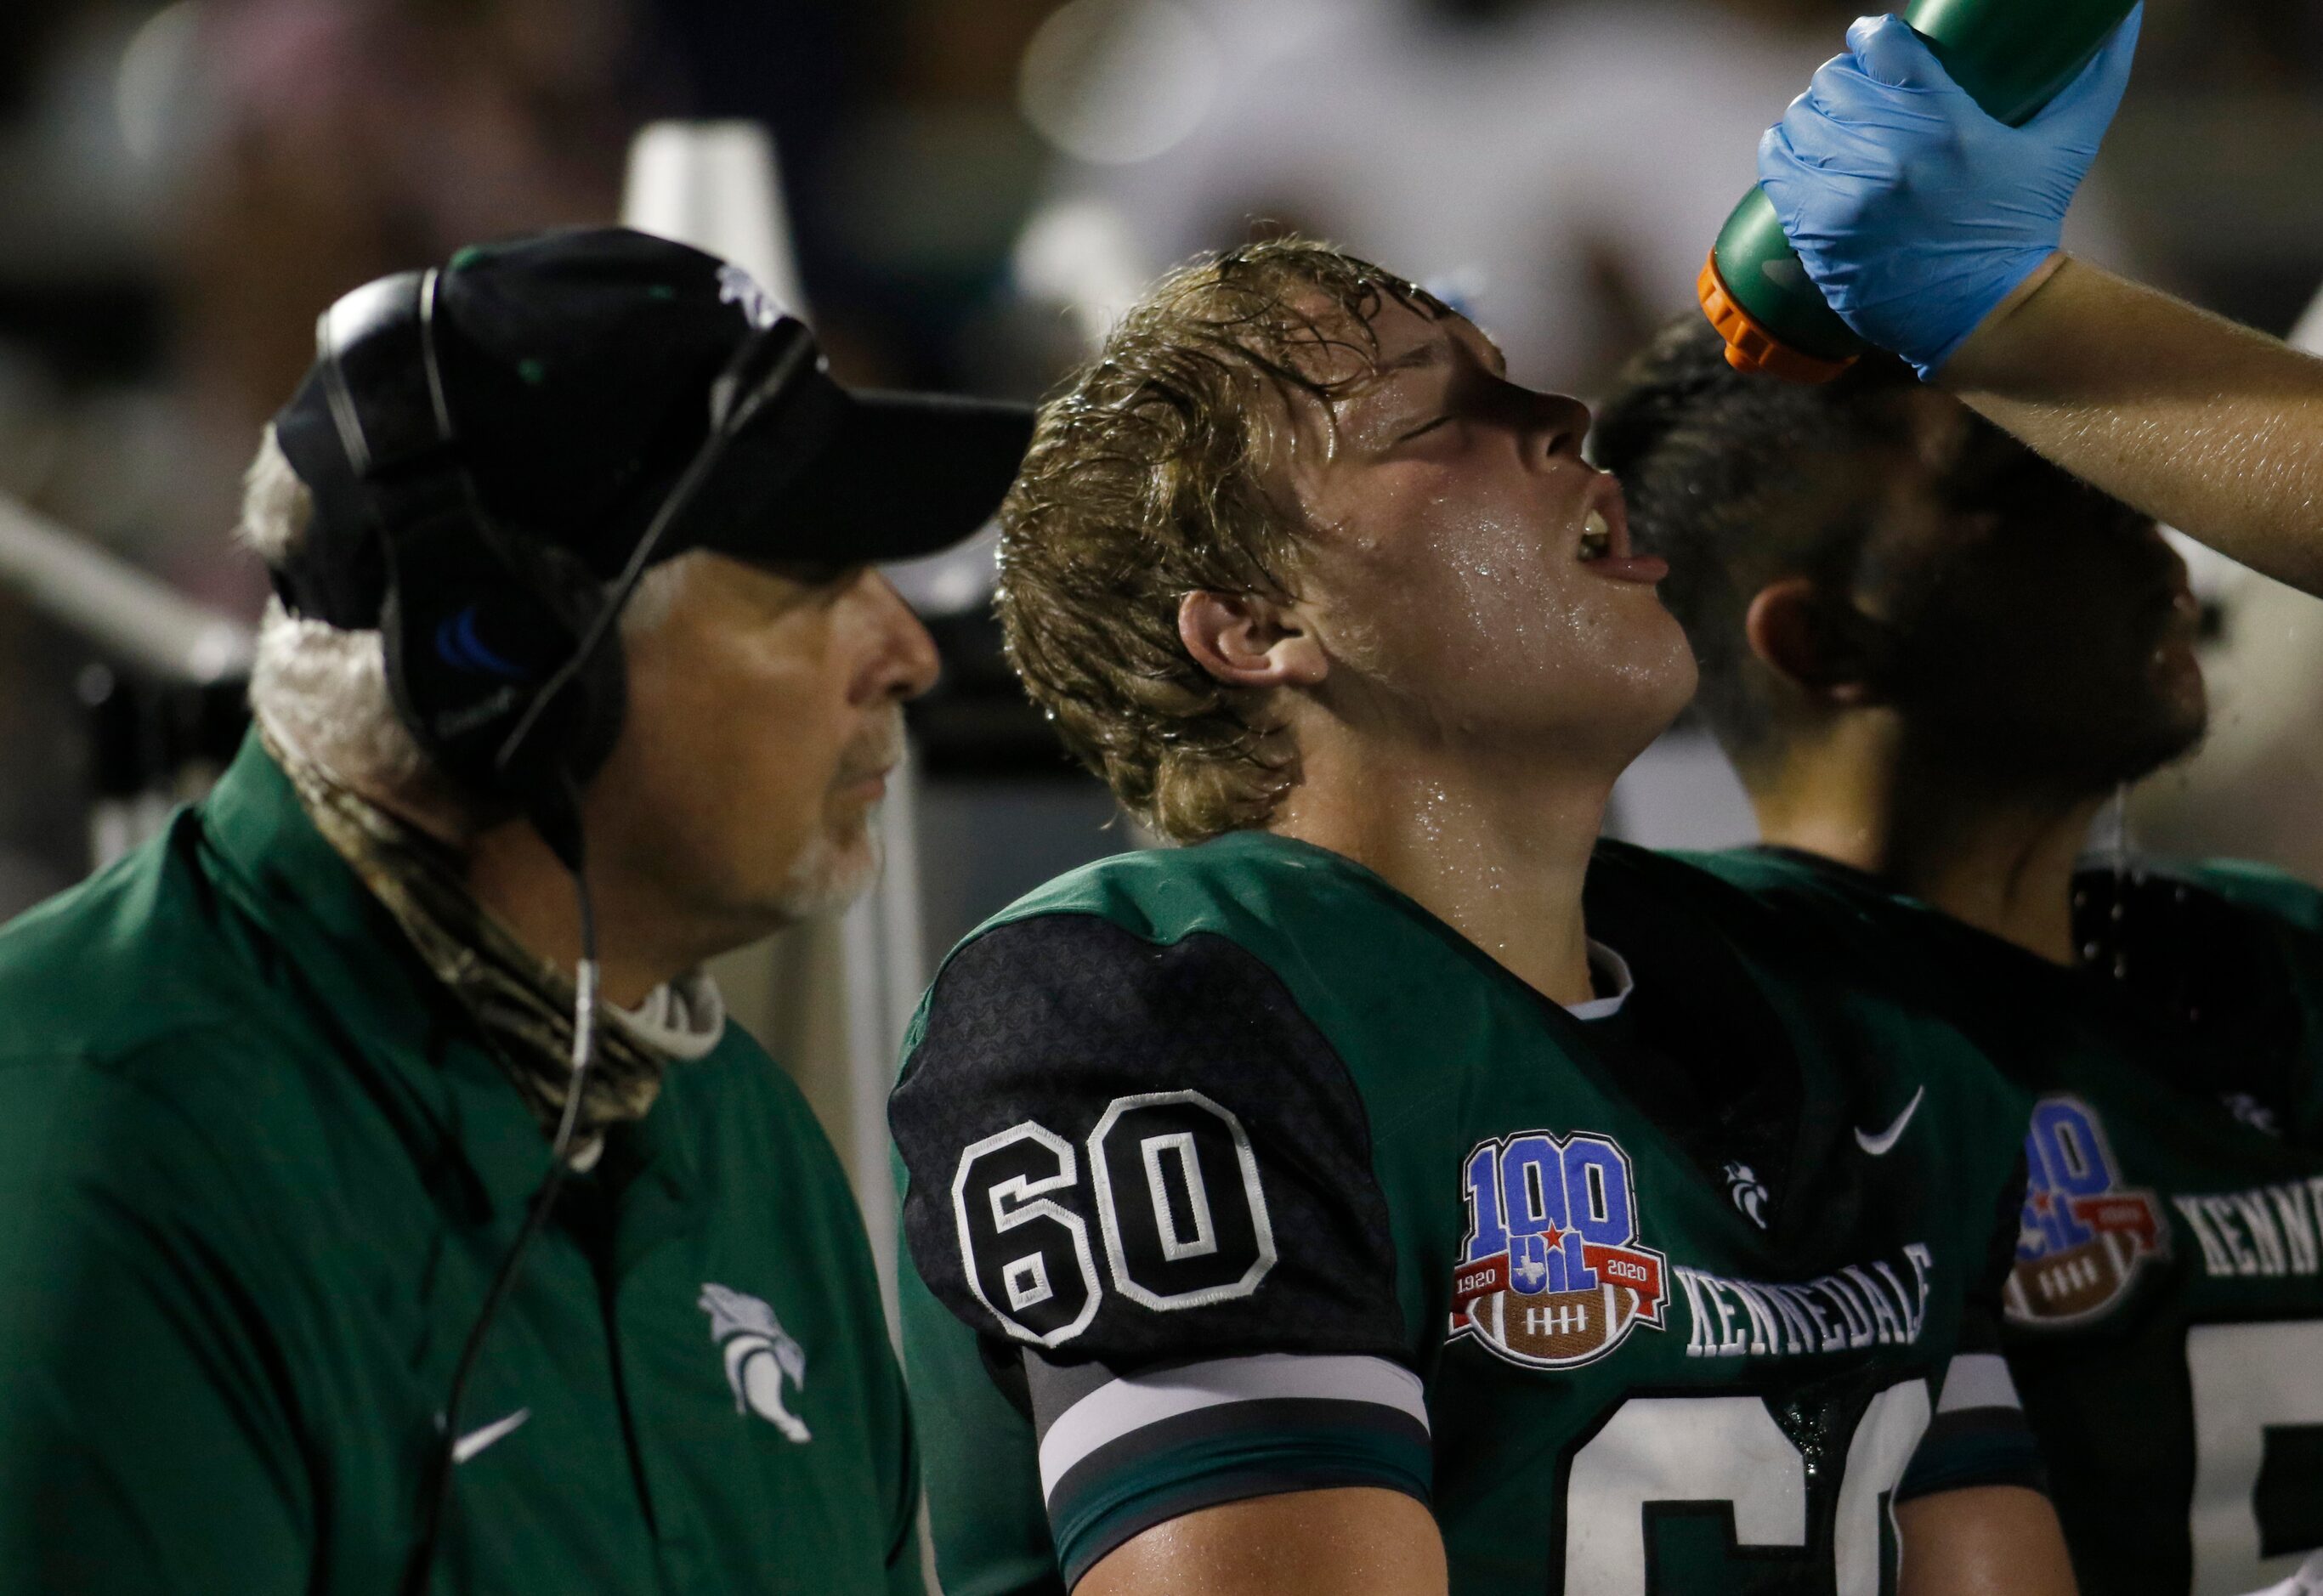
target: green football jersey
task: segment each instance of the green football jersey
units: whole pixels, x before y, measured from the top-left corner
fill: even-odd
[[[890,1115],[905,1175],[906,1356],[919,1403],[941,1574],[950,1596],[1059,1589],[1143,1528],[1235,1499],[1343,1485],[1387,1487],[1428,1502],[1443,1531],[1455,1592],[1849,1592],[1893,1590],[1895,1500],[1970,1484],[2037,1482],[2038,1467],[1997,1348],[1997,1295],[2014,1235],[2025,1103],[1954,1032],[1823,982],[1783,978],[1772,917],[1704,874],[1627,848],[1600,854],[1589,907],[1603,996],[1572,1012],[1548,1002],[1375,875],[1321,848],[1246,832],[1189,848],[1124,856],[1061,879],[1008,909],[950,955],[914,1025]]]
[[[399,929],[308,819],[288,780],[253,739],[210,796],[123,862],[0,933],[0,1596],[381,1596],[401,1590],[452,1371],[547,1163],[547,1141],[476,1026],[410,950]],[[656,1591],[664,1596],[899,1596],[922,1590],[913,1435],[861,1225],[844,1174],[799,1092],[737,1027],[708,1056],[672,1066],[649,1114],[611,1132],[597,1166],[571,1179],[483,1342],[460,1425],[450,1512],[427,1590],[440,1596]]]
[[[2323,1540],[2323,894],[2274,873],[2243,865],[2126,877],[2085,871],[2075,890],[2085,968],[2065,970],[1918,903],[1886,895],[1871,879],[1809,855],[1751,848],[1704,861],[1788,915],[1818,919],[1938,1008],[2038,1099],[2027,1138],[2029,1178],[2016,1261],[2004,1292],[2006,1342],[2085,1591],[2231,1596],[2281,1578]]]

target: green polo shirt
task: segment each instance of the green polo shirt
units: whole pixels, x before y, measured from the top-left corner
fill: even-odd
[[[469,1022],[307,817],[282,774],[253,740],[211,795],[133,857],[0,931],[0,1592],[390,1596],[414,1535],[419,1483],[454,1359],[546,1163],[546,1139]],[[493,1326],[460,1422],[467,1441],[432,1590],[465,1592],[851,1592],[920,1591],[914,1444],[858,1216],[840,1168],[796,1089],[736,1027],[707,1059],[675,1065],[647,1119],[613,1133],[598,1169],[575,1179]]]

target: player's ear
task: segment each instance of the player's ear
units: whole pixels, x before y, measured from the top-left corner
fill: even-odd
[[[1744,620],[1745,637],[1753,654],[1786,683],[1816,702],[1831,708],[1857,708],[1884,702],[1882,628],[1844,598],[1832,595],[1809,576],[1790,576],[1768,584],[1753,597]]]
[[[1294,609],[1258,595],[1198,590],[1182,597],[1177,619],[1180,637],[1191,656],[1209,674],[1234,687],[1315,686],[1327,674],[1328,656],[1317,637]]]

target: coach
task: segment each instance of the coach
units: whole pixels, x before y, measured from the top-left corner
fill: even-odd
[[[858,1220],[840,1168],[796,1090],[724,1014],[702,960],[848,899],[876,865],[872,812],[900,745],[900,707],[936,674],[931,641],[871,563],[927,552],[969,534],[998,503],[1029,430],[1014,409],[840,390],[805,332],[736,267],[640,234],[605,230],[532,237],[358,289],[323,318],[317,362],[252,466],[243,530],[275,578],[252,691],[257,728],[213,793],[134,856],[0,931],[0,1592],[161,1593],[918,1591],[914,1442]]]

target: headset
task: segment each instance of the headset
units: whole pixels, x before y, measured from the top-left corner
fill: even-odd
[[[344,296],[318,318],[315,381],[329,426],[301,427],[300,472],[317,491],[318,509],[363,523],[353,543],[326,550],[313,536],[273,573],[286,606],[344,627],[376,626],[382,635],[389,686],[399,716],[433,763],[480,800],[510,805],[528,818],[566,867],[579,871],[578,794],[618,742],[626,704],[626,674],[615,628],[638,583],[733,439],[789,399],[819,367],[811,333],[789,316],[751,331],[712,386],[707,436],[641,533],[623,570],[607,585],[575,551],[509,527],[487,510],[465,462],[447,397],[436,327],[441,271],[432,269],[384,278]],[[303,391],[292,411],[317,408]]]
[[[319,509],[362,518],[363,535],[326,554],[313,536],[272,574],[286,606],[344,627],[376,624],[382,635],[389,687],[399,717],[434,764],[476,797],[521,812],[574,877],[583,950],[575,973],[573,1077],[546,1175],[462,1344],[421,1492],[422,1518],[399,1588],[409,1596],[425,1591],[449,1506],[460,1408],[489,1326],[511,1290],[523,1256],[546,1223],[564,1180],[595,1042],[598,978],[596,925],[586,878],[580,793],[619,741],[628,685],[617,625],[642,577],[737,436],[785,407],[820,366],[811,332],[789,316],[751,330],[711,387],[707,434],[608,584],[575,552],[509,528],[487,511],[465,461],[446,395],[436,334],[439,270],[382,278],[342,298],[317,320],[316,377],[335,451],[301,447]]]

